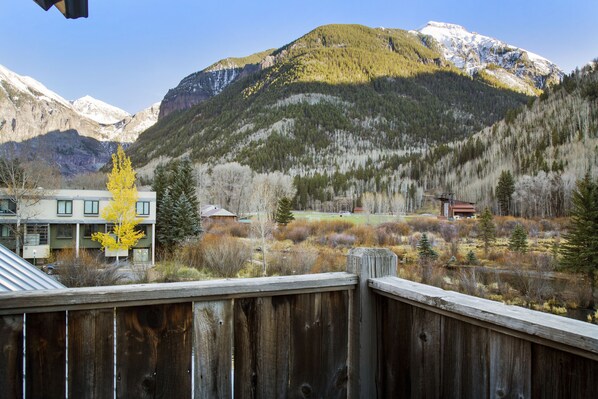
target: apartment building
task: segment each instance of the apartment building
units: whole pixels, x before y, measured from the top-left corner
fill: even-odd
[[[101,245],[91,239],[93,232],[109,232],[111,225],[100,216],[102,210],[112,198],[110,191],[94,190],[44,190],[41,195],[34,200],[24,201],[20,212],[24,235],[22,257],[31,260],[48,258],[53,250],[72,249],[78,254],[81,249],[100,251]],[[156,192],[139,191],[136,207],[137,217],[141,220],[137,228],[146,234],[134,247],[127,251],[121,251],[117,254],[136,263],[155,263],[155,254]],[[0,243],[13,250],[16,248],[14,235],[16,220],[16,204],[0,191]],[[105,249],[104,253],[106,257],[115,257],[117,252]]]

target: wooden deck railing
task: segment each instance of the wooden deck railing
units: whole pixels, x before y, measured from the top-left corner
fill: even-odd
[[[461,398],[598,397],[598,326],[458,294],[396,278],[396,256],[386,249],[352,249],[346,273],[93,288],[0,294],[0,397],[101,398],[274,398],[278,397],[301,398]]]

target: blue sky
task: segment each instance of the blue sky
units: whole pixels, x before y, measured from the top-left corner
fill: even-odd
[[[472,1],[428,0],[424,2],[410,1],[363,1],[343,0],[262,1],[140,0],[89,0],[90,17],[86,19],[67,20],[55,9],[45,12],[31,0],[3,0],[0,10],[0,63],[19,74],[31,76],[67,99],[75,99],[87,94],[134,113],[162,99],[165,93],[187,75],[228,56],[242,56],[263,50],[282,46],[320,25],[332,23],[356,23],[374,27],[380,26],[407,29],[418,29],[430,20],[460,24],[469,30],[497,38],[541,55],[557,63],[566,73],[598,56],[598,0],[532,0]]]

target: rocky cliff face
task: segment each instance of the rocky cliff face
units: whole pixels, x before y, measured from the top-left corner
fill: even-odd
[[[73,174],[97,169],[110,159],[110,154],[117,143],[128,144],[134,142],[141,132],[156,123],[159,110],[159,103],[134,115],[88,96],[69,102],[30,77],[21,76],[0,65],[0,148],[11,153],[23,154],[29,157],[42,157],[56,163],[65,174]]]
[[[186,77],[174,88],[169,90],[162,101],[160,107],[159,118],[162,118],[176,111],[187,109],[218,94],[226,87],[239,78],[260,70],[265,67],[270,66],[268,62],[268,57],[272,51],[268,50],[242,58],[228,58],[220,61],[201,71],[192,74]]]
[[[446,59],[462,70],[473,76],[480,75],[486,79],[523,93],[533,95],[547,86],[560,82],[564,74],[558,66],[545,58],[528,51],[493,38],[476,33],[467,31],[464,27],[453,24],[437,22],[429,22],[426,26],[414,33],[419,34],[427,45],[437,45]],[[433,44],[426,40],[431,37],[435,40]]]

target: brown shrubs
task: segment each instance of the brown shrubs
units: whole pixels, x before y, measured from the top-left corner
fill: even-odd
[[[61,282],[68,287],[81,287],[100,286],[115,285],[120,279],[117,265],[110,265],[103,263],[90,253],[81,249],[79,253],[79,257],[76,258],[74,250],[63,250],[56,255],[57,272]]]
[[[318,258],[318,253],[317,251],[306,246],[298,246],[293,249],[288,251],[271,251],[268,257],[268,273],[271,275],[290,275],[307,274],[311,272]]]
[[[234,277],[242,270],[245,264],[251,257],[251,251],[250,247],[239,239],[227,236],[218,236],[211,234],[206,234],[201,242],[203,260],[202,267],[213,275],[227,278]]]

